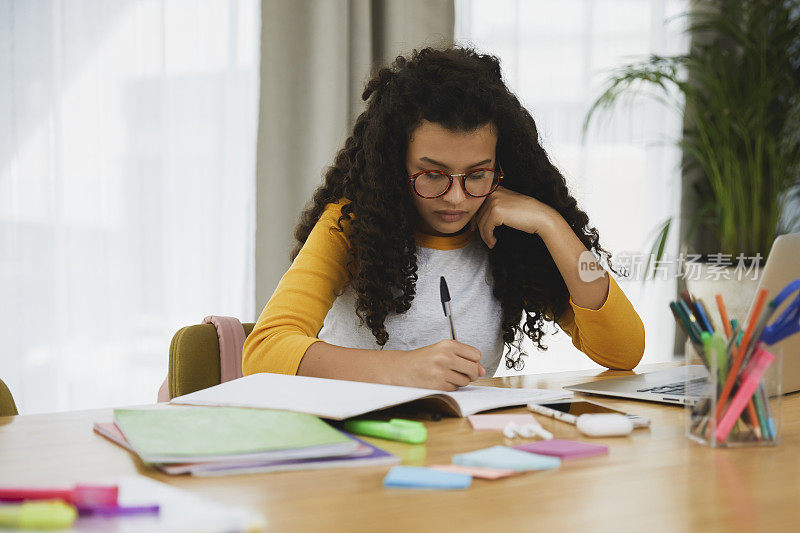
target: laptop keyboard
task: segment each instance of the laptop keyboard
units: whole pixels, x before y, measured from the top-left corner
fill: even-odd
[[[689,381],[689,389],[687,394],[685,381],[678,382],[670,384],[657,386],[648,388],[638,389],[637,392],[646,392],[658,394],[669,394],[683,396],[701,396],[705,394],[708,383],[707,378],[697,378]]]

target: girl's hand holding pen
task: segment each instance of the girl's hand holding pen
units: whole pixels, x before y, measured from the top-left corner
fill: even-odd
[[[486,371],[480,364],[481,353],[477,348],[449,339],[417,349],[398,353],[392,361],[393,384],[398,385],[449,391],[454,391],[485,375]]]
[[[490,195],[485,200],[470,222],[471,229],[478,229],[483,240],[490,249],[497,243],[493,232],[495,227],[503,225],[529,233],[539,233],[554,216],[560,216],[556,210],[534,198],[505,188],[500,186]]]

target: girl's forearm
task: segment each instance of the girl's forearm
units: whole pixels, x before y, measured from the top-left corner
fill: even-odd
[[[306,351],[297,370],[297,375],[388,384],[392,384],[393,376],[389,369],[392,358],[398,354],[396,350],[378,350],[345,348],[320,341],[312,344]]]
[[[609,288],[608,275],[602,267],[594,258],[561,215],[554,211],[552,216],[548,217],[548,222],[538,232],[548,249],[566,284],[573,302],[578,306],[595,310],[600,308],[606,300]]]

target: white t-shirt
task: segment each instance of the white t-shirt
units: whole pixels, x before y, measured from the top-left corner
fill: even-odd
[[[481,353],[481,363],[489,376],[493,376],[503,356],[504,346],[501,329],[502,312],[500,303],[493,295],[493,282],[489,263],[488,250],[479,237],[473,234],[473,238],[458,249],[441,250],[417,245],[417,272],[416,293],[409,310],[402,314],[390,313],[384,323],[389,339],[382,349],[397,350],[411,350],[430,345],[451,337],[449,322],[443,311],[440,294],[440,275],[445,277],[451,297],[451,305],[457,341],[477,348]],[[356,293],[350,284],[335,301],[326,316],[317,338],[330,344],[351,348],[381,349],[367,324],[359,326],[360,319],[355,312]]]

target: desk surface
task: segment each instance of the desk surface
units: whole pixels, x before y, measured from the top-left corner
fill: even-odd
[[[564,462],[559,470],[527,474],[496,481],[476,480],[466,491],[419,491],[382,488],[382,480],[389,466],[259,474],[210,478],[171,477],[144,467],[137,458],[91,431],[93,422],[111,420],[111,409],[0,418],[0,479],[3,484],[70,484],[95,478],[140,473],[219,501],[250,507],[264,514],[271,530],[307,530],[345,531],[375,528],[394,530],[482,530],[488,525],[499,531],[538,530],[579,531],[596,530],[678,531],[695,530],[790,530],[800,518],[800,393],[784,397],[782,443],[777,447],[711,450],[693,443],[684,438],[683,407],[594,397],[600,402],[652,419],[651,430],[637,430],[628,438],[591,439],[611,447],[609,455]],[[498,444],[517,444],[494,432],[474,432],[466,419],[452,418],[426,424],[429,429],[428,444],[415,446],[372,439],[375,443],[400,456],[407,465],[450,463],[452,455]],[[485,379],[481,384],[509,387],[556,387],[631,373],[618,371],[588,371]],[[536,415],[544,427],[560,438],[584,440],[573,426]],[[655,369],[666,365],[650,365],[636,372]],[[501,412],[528,412],[522,407]]]

